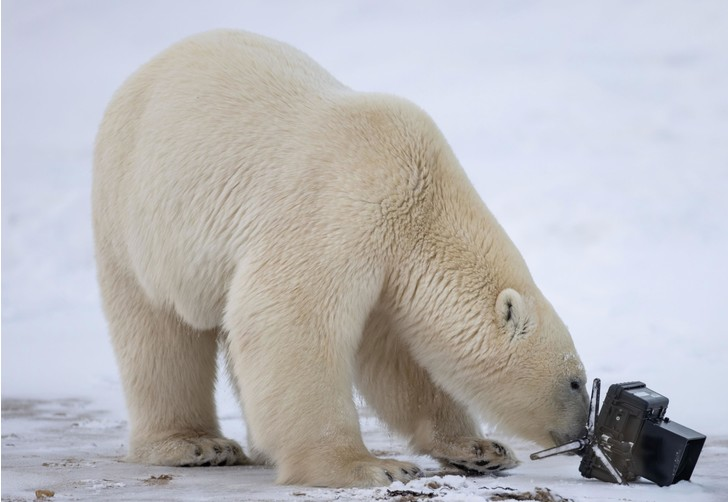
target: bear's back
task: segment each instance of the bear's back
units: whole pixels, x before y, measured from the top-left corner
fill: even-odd
[[[135,277],[149,298],[157,304],[171,304],[193,327],[208,328],[219,324],[228,285],[239,263],[266,252],[273,243],[294,242],[305,234],[332,235],[332,227],[347,232],[367,227],[361,208],[348,207],[346,214],[355,214],[359,225],[345,225],[344,203],[350,205],[358,198],[348,188],[372,178],[371,170],[362,159],[346,159],[353,149],[341,138],[354,136],[356,142],[368,144],[372,125],[362,130],[351,122],[378,123],[382,120],[363,120],[393,106],[390,101],[350,91],[305,54],[283,43],[243,32],[216,31],[194,36],[177,43],[140,68],[119,89],[109,105],[97,139],[93,188],[95,233],[99,248]],[[367,211],[377,210],[378,205],[366,204]]]
[[[274,115],[279,109],[289,113],[291,108],[308,107],[307,100],[316,100],[337,89],[345,88],[317,63],[305,54],[291,46],[256,34],[232,30],[216,30],[190,37],[170,47],[151,62],[154,72],[163,75],[166,87],[174,79],[175,100],[183,97],[185,92],[193,93],[187,97],[204,104],[244,107],[247,112],[258,109]],[[214,86],[204,85],[213,82]],[[169,91],[168,87],[160,92]]]

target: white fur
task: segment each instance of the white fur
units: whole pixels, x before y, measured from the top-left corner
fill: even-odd
[[[566,328],[535,285],[522,258],[471,186],[441,133],[423,111],[398,97],[351,92],[305,55],[284,44],[244,32],[218,31],[191,37],[170,48],[134,73],[114,96],[100,128],[95,156],[93,199],[98,271],[105,310],[122,376],[132,425],[130,460],[167,465],[225,464],[270,461],[279,468],[279,482],[329,486],[380,485],[395,479],[406,481],[419,473],[414,464],[372,457],[362,442],[351,388],[355,384],[384,421],[410,440],[414,449],[469,471],[500,470],[518,464],[510,449],[482,437],[469,409],[541,444],[578,433],[586,417],[586,393],[569,387],[572,381],[584,387],[585,374]],[[217,344],[222,341],[250,431],[250,458],[235,443],[220,437],[213,399]]]

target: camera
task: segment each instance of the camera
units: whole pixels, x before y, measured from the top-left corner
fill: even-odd
[[[530,459],[535,460],[563,453],[574,453],[583,456],[578,470],[585,477],[610,482],[625,484],[643,477],[661,486],[668,486],[682,480],[690,479],[705,441],[706,436],[666,418],[668,398],[646,387],[645,383],[637,381],[610,385],[600,412],[599,407],[600,379],[594,379],[585,436],[569,443],[532,454]]]

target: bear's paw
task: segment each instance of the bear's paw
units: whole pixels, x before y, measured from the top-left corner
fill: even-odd
[[[354,462],[350,467],[350,475],[354,480],[352,484],[355,486],[385,486],[395,481],[406,483],[421,476],[422,472],[419,467],[412,463],[391,459],[381,459],[375,458]]]
[[[516,467],[520,463],[510,448],[498,442],[480,438],[459,438],[454,440],[443,442],[430,453],[445,467],[454,467],[468,475],[482,475]]]
[[[135,448],[131,456],[131,460],[152,465],[177,466],[181,467],[204,466],[219,466],[242,465],[251,463],[237,442],[221,437],[178,434],[166,438],[150,442]]]
[[[391,459],[380,459],[375,457],[367,456],[367,457],[329,463],[303,465],[299,464],[292,468],[284,467],[279,478],[280,484],[299,484],[313,486],[336,487],[344,488],[351,487],[363,488],[368,487],[387,486],[396,481],[406,483],[421,476],[422,472],[419,467],[412,463]]]

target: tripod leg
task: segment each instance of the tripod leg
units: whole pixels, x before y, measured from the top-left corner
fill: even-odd
[[[627,484],[624,480],[622,476],[616,468],[612,464],[608,457],[607,457],[599,446],[595,444],[593,447],[593,451],[596,457],[601,461],[604,466],[610,473],[618,484]]]
[[[564,453],[576,453],[580,450],[585,447],[587,443],[584,439],[578,439],[562,445],[537,452],[530,455],[530,460],[537,460]]]

